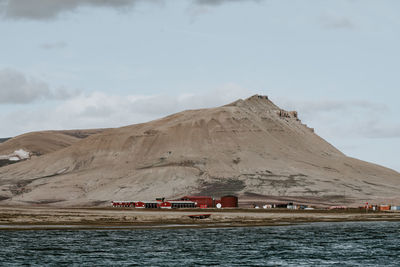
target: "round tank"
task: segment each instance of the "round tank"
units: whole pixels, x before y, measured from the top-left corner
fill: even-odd
[[[221,202],[222,208],[234,208],[238,207],[238,197],[234,196],[225,196],[221,198]]]

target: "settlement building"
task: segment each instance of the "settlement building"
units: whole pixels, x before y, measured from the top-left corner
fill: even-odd
[[[171,200],[166,200],[163,198],[157,198],[156,201],[112,201],[111,205],[114,207],[121,207],[144,208],[162,208],[166,209],[179,208],[216,208],[214,207],[223,208],[238,208],[238,197],[234,196],[223,196],[220,200],[216,200],[211,197],[207,196],[185,196],[179,199]]]

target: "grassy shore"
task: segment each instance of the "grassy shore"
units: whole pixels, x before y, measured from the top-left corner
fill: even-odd
[[[2,206],[0,210],[0,230],[31,229],[132,229],[155,228],[183,228],[190,227],[194,228],[209,227],[232,227],[255,226],[270,226],[317,222],[371,221],[400,221],[400,212],[368,212],[356,209],[344,210],[290,210],[236,209],[227,209],[223,210],[211,209],[200,209],[160,210],[105,208],[65,208],[43,207],[14,207]],[[212,214],[208,219],[192,219],[187,216],[194,214]]]

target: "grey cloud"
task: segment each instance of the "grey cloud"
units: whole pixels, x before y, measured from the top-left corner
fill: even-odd
[[[51,92],[48,98],[51,99],[60,100],[64,100],[78,96],[82,94],[82,90],[76,89],[67,89],[63,87],[59,87],[59,88],[51,90]]]
[[[22,74],[18,72],[13,70],[7,69],[0,71],[0,103],[27,103],[32,102],[37,99],[42,97],[46,97],[50,96],[50,90],[47,84],[41,81],[34,79],[30,79],[26,77]]]
[[[41,20],[49,20],[57,18],[62,14],[75,11],[82,7],[102,8],[123,9],[130,8],[139,2],[146,3],[157,3],[161,4],[165,2],[165,0],[0,0],[0,14],[3,18],[16,19]],[[254,2],[258,3],[265,0],[192,0],[192,3],[198,6],[216,6],[228,3],[245,2]]]
[[[7,18],[39,20],[47,20],[56,18],[61,14],[67,12],[72,12],[81,7],[101,7],[119,9],[132,7],[135,4],[139,2],[161,2],[164,0],[0,0],[0,14]]]
[[[395,125],[397,126],[390,126],[385,128],[377,129],[375,129],[377,130],[371,133],[373,134],[369,136],[372,138],[400,138],[400,125]]]
[[[322,115],[328,113],[345,113],[349,115],[356,110],[360,111],[379,112],[384,112],[390,109],[384,104],[367,101],[357,100],[359,101],[346,101],[330,100],[308,101],[298,101],[294,102],[282,99],[280,104],[286,108],[293,109],[298,109],[308,116],[313,116],[311,117]]]
[[[261,2],[265,0],[194,0],[196,4],[201,5],[213,5],[215,6],[227,3],[244,2]]]
[[[360,130],[360,131],[364,137],[365,136],[369,138],[400,138],[400,124],[390,124],[387,122],[383,122],[382,120],[378,120],[374,119],[376,120],[370,120],[363,124]]]
[[[64,99],[72,97],[80,92],[78,91],[73,91],[62,88],[51,90],[48,84],[40,80],[34,78],[26,77],[23,73],[13,70],[9,69],[0,70],[0,104],[25,104],[33,102],[39,99]]]
[[[67,43],[63,42],[54,42],[52,43],[44,43],[40,45],[40,49],[41,48],[45,50],[50,50],[61,49],[67,47]]]
[[[342,16],[343,17],[338,17],[330,15],[321,16],[319,20],[323,28],[330,29],[352,29],[356,27],[356,26],[353,21],[349,18]]]
[[[278,104],[286,109],[299,111],[299,117],[306,123],[315,128],[318,133],[323,133],[324,136],[339,136],[346,137],[350,136],[368,138],[400,138],[400,125],[395,123],[391,118],[393,115],[390,107],[385,104],[361,100],[355,101],[322,100],[308,101],[293,101],[285,99],[279,99]]]
[[[317,102],[312,102],[304,103],[304,108],[309,112],[348,112],[354,110],[358,110],[363,109],[361,110],[376,111],[383,111],[388,110],[387,106],[383,104],[366,101],[336,101],[329,100],[325,101]]]

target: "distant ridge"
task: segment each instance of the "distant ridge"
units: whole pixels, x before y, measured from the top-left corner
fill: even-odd
[[[0,143],[6,142],[8,140],[12,138],[0,138]]]
[[[14,152],[15,150],[22,149],[26,150],[36,155],[42,155],[59,150],[59,149],[64,148],[91,135],[103,132],[103,131],[107,129],[93,129],[89,130],[72,130],[50,131],[44,131],[32,132],[21,135],[11,138],[4,138],[0,139],[0,155]]]
[[[94,130],[77,130],[55,131],[43,131],[27,133],[13,138],[3,138],[4,142],[0,142],[0,167],[6,166],[12,164],[18,163],[20,161],[26,160],[30,158],[44,155],[67,147],[91,135],[102,132],[106,129],[96,129]]]

